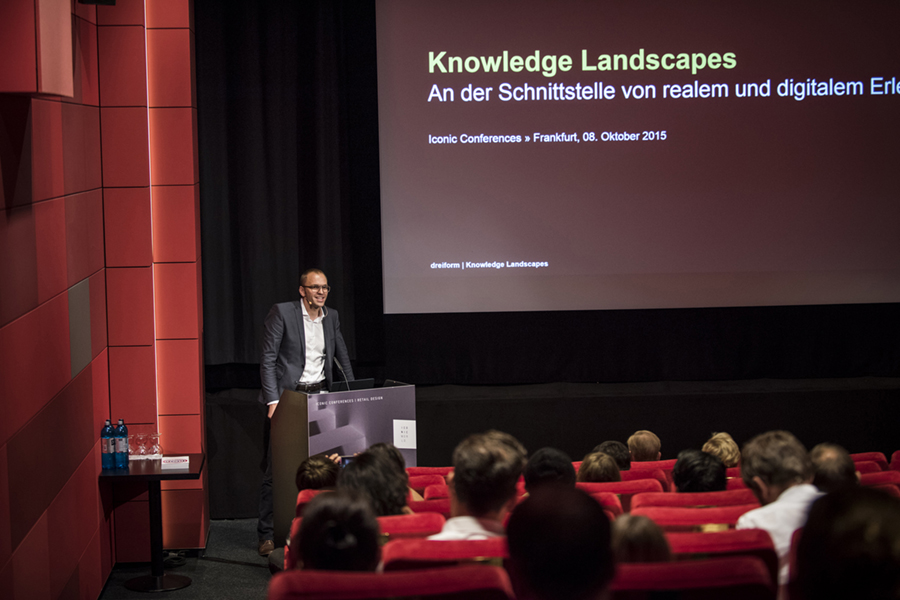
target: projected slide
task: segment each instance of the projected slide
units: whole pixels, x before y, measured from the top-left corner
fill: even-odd
[[[476,312],[900,302],[900,46],[897,42],[900,3],[882,1],[783,3],[700,1],[464,1],[378,0],[377,7],[379,114],[385,313]]]

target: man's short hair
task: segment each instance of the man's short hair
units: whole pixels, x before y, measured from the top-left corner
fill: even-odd
[[[308,276],[314,273],[326,277],[324,272],[318,268],[309,268],[301,273],[300,278],[300,284],[302,287],[305,283]]]
[[[703,445],[702,450],[718,457],[723,463],[728,468],[737,466],[740,462],[741,455],[739,446],[729,434],[725,432],[712,433],[713,434],[707,442]]]
[[[505,503],[516,496],[516,485],[525,464],[526,450],[513,436],[503,432],[492,430],[484,433],[474,434],[462,441],[454,451],[452,459],[454,467],[452,485],[457,500],[464,505],[473,516],[481,516],[501,509]]]
[[[319,494],[306,506],[300,528],[299,539],[295,541],[300,561],[304,569],[360,571],[374,571],[380,562],[379,527],[376,517],[367,503],[360,499],[339,492]]]
[[[679,452],[672,474],[674,483],[678,492],[685,493],[694,493],[720,491],[725,491],[727,483],[726,468],[724,464],[718,457],[706,452],[694,449],[690,449]]]
[[[797,548],[797,567],[792,585],[800,588],[802,598],[812,599],[821,598],[883,599],[900,597],[900,501],[876,489],[856,486],[847,488],[825,495],[815,502],[811,508]]]
[[[657,435],[650,431],[646,430],[639,430],[627,439],[627,445],[634,461],[652,461],[658,459],[661,449],[661,442]]]
[[[625,470],[629,470],[631,465],[631,455],[627,446],[619,441],[610,440],[597,445],[591,452],[602,452],[612,457],[615,461],[620,471]]]
[[[837,444],[823,443],[814,447],[810,452],[810,459],[813,465],[814,475],[813,483],[820,491],[828,493],[845,487],[857,485],[858,481],[855,464],[847,450]]]
[[[600,452],[594,452],[585,456],[578,471],[577,478],[577,482],[596,482],[600,483],[621,481],[621,475],[618,467],[614,459],[607,454]]]
[[[741,473],[744,483],[754,490],[753,477],[759,477],[766,484],[772,486],[788,486],[806,481],[812,476],[812,465],[807,451],[800,441],[789,432],[780,430],[767,432],[756,436],[744,445],[742,452]]]
[[[580,490],[568,487],[548,485],[539,489],[516,507],[509,520],[507,534],[512,578],[516,587],[526,587],[518,597],[531,597],[541,600],[585,600],[594,598],[607,587],[614,574],[614,565],[610,543],[610,524],[600,504]]]
[[[534,452],[525,465],[523,473],[526,490],[531,494],[539,487],[546,484],[561,484],[573,487],[576,481],[576,473],[570,457],[563,452],[555,448],[545,447]]]
[[[338,480],[337,489],[368,502],[376,516],[386,516],[402,514],[407,505],[408,479],[405,472],[401,475],[396,466],[391,460],[382,455],[366,451],[355,456],[342,470]]]
[[[340,469],[337,464],[323,455],[311,456],[302,462],[298,467],[295,477],[295,481],[298,491],[309,489],[321,489],[335,486],[340,473]]]

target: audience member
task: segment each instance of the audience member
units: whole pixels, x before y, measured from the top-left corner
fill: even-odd
[[[340,472],[340,468],[332,459],[321,454],[309,457],[300,464],[296,472],[295,481],[298,491],[302,491],[306,489],[334,489]]]
[[[379,454],[367,451],[355,456],[343,469],[338,479],[337,489],[366,500],[377,516],[397,515],[411,512],[407,505],[408,478],[405,471],[401,474],[392,461]]]
[[[702,450],[717,457],[722,461],[726,468],[731,468],[739,465],[741,456],[739,447],[732,437],[726,432],[713,433],[713,434],[707,442],[703,445]]]
[[[309,503],[300,526],[299,539],[291,546],[298,549],[298,567],[306,569],[360,571],[375,571],[380,561],[379,528],[376,517],[366,502],[339,492],[319,495]]]
[[[406,480],[408,486],[409,478],[406,468],[405,460],[399,450],[393,444],[381,442],[374,444],[366,450],[380,456],[386,459],[397,467],[398,471]],[[423,497],[409,486],[407,492],[410,499],[417,501],[423,500]]]
[[[615,461],[620,471],[629,470],[631,465],[631,455],[627,446],[619,441],[605,441],[594,448],[591,452],[602,452],[612,457]]]
[[[448,480],[451,509],[451,518],[446,521],[441,533],[434,535],[429,539],[444,540],[482,539],[504,535],[503,521],[516,502],[517,494],[516,485],[525,464],[526,450],[514,437],[506,433],[493,431],[471,435],[460,443],[454,451],[452,459],[454,470]]]
[[[548,484],[561,484],[574,487],[576,476],[575,470],[570,457],[558,449],[547,447],[535,451],[525,465],[523,473],[526,491],[531,494],[540,486]]]
[[[855,486],[842,489],[822,497],[813,504],[797,548],[797,572],[793,577],[791,597],[795,597],[794,589],[798,589],[802,600],[841,599],[867,600],[900,598],[900,501],[876,489]]]
[[[624,514],[615,519],[612,524],[612,550],[617,563],[656,562],[663,562],[671,560],[671,551],[664,533],[660,527],[647,516]]]
[[[725,491],[727,482],[726,467],[718,457],[704,451],[689,449],[679,453],[672,473],[673,481],[678,492],[687,493]]]
[[[812,465],[806,450],[796,437],[785,431],[771,431],[752,438],[744,447],[742,453],[742,478],[763,506],[743,514],[736,524],[737,529],[763,528],[770,534],[780,561],[779,582],[786,585],[788,578],[788,553],[793,532],[805,524],[809,507],[821,494],[812,484]]]
[[[652,432],[645,430],[639,430],[627,439],[627,445],[630,452],[632,461],[651,461],[660,460],[661,456],[661,443],[658,437]]]
[[[594,452],[584,457],[577,474],[577,482],[614,482],[621,481],[621,475],[615,460],[610,456],[601,452]]]
[[[591,600],[603,597],[614,574],[614,564],[610,544],[610,524],[600,505],[582,491],[562,486],[544,486],[522,502],[511,515],[508,528],[508,544],[510,556],[510,570],[517,597],[521,599],[552,600]]]
[[[846,487],[853,486],[858,483],[858,475],[854,462],[847,451],[843,447],[833,444],[823,443],[814,447],[809,454],[813,465],[814,473],[813,484],[821,491],[827,493]]]

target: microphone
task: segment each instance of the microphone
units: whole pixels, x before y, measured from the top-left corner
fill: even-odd
[[[346,391],[350,391],[349,381],[347,378],[343,368],[335,355],[333,358],[333,362],[336,364],[342,375],[346,386]]]

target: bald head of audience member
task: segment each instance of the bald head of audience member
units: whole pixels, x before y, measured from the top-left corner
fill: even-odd
[[[738,466],[740,462],[741,455],[739,446],[729,434],[725,432],[721,432],[713,434],[707,442],[703,446],[701,450],[718,457],[722,461],[726,468],[730,468]]]
[[[833,444],[823,443],[814,447],[810,452],[810,458],[812,462],[814,471],[813,483],[820,491],[828,493],[847,487],[853,486],[858,483],[858,476],[854,462],[848,452],[843,447]]]
[[[812,482],[813,470],[809,455],[805,448],[797,438],[787,431],[771,431],[758,435],[746,443],[742,451],[741,475],[744,482],[753,492],[763,506],[775,501],[787,489],[796,485]]]
[[[574,487],[576,480],[576,473],[570,457],[558,449],[546,447],[535,451],[525,465],[523,474],[525,482],[525,488],[531,494],[540,486],[550,484],[560,484]]]
[[[578,470],[577,479],[578,482],[594,482],[598,483],[622,481],[620,471],[614,459],[610,456],[601,452],[594,452],[585,456]]]
[[[822,497],[812,505],[797,548],[797,566],[791,586],[793,599],[797,588],[803,600],[834,599],[875,600],[900,598],[900,501],[877,489],[855,486],[841,489]]]
[[[726,467],[719,458],[706,452],[690,448],[679,453],[672,472],[673,481],[678,492],[685,493],[694,493],[724,491],[727,484]]]
[[[603,596],[615,572],[610,542],[610,524],[600,504],[580,490],[562,486],[544,486],[518,505],[510,518],[507,529],[511,573],[518,597],[540,600],[594,600]]]
[[[663,562],[671,560],[671,550],[664,533],[660,527],[646,516],[624,514],[615,519],[612,525],[612,548],[616,563],[656,562]]]
[[[632,461],[652,461],[659,460],[661,456],[661,443],[659,438],[653,432],[645,430],[639,430],[627,439],[627,445],[630,452]]]
[[[472,435],[461,442],[454,451],[452,460],[454,469],[449,481],[451,517],[465,516],[502,520],[507,512],[515,505],[517,494],[516,485],[526,463],[526,450],[512,435],[503,432],[493,430]]]
[[[615,461],[620,471],[629,470],[631,465],[631,455],[627,446],[621,442],[610,440],[597,445],[591,452],[602,452],[612,457]]]

